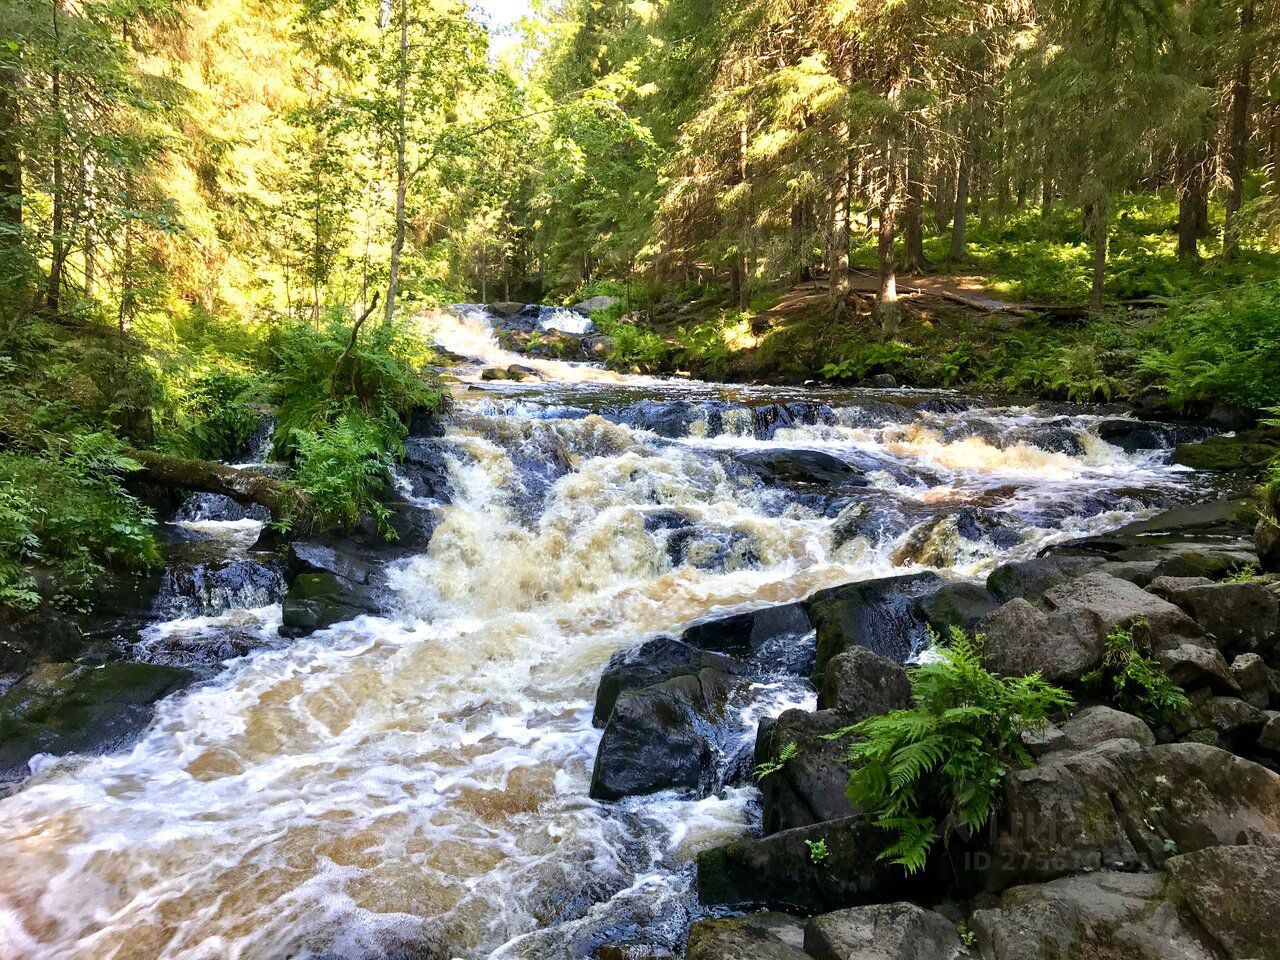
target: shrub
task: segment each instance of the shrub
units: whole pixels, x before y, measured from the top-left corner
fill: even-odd
[[[850,746],[849,757],[853,765],[847,793],[852,801],[871,816],[875,825],[891,833],[893,839],[880,855],[912,872],[922,869],[937,838],[958,827],[979,830],[998,809],[1002,780],[1008,769],[1029,766],[1033,761],[1021,740],[1022,733],[1043,728],[1052,713],[1069,708],[1073,702],[1066,692],[1041,680],[1038,675],[1004,679],[984,669],[981,660],[982,636],[972,638],[953,628],[949,642],[937,647],[938,658],[908,671],[916,706],[866,720],[846,730],[864,738]]]
[[[180,383],[174,391],[177,395],[173,417],[173,431],[163,438],[164,445],[176,453],[205,459],[222,460],[231,457],[253,434],[258,427],[259,417],[250,404],[256,378],[240,370],[222,366],[212,366],[200,370]]]
[[[0,453],[0,606],[21,610],[33,609],[42,602],[33,573],[42,567],[54,572],[59,590],[54,599],[61,604],[76,603],[108,567],[139,569],[159,563],[159,551],[154,535],[154,522],[148,510],[122,487],[121,476],[140,467],[126,455],[123,443],[106,433],[77,435],[42,456],[8,452]]]
[[[1142,637],[1148,625],[1145,620],[1139,620],[1130,628],[1116,628],[1107,637],[1104,658],[1099,668],[1084,675],[1083,682],[1102,691],[1120,708],[1153,723],[1169,722],[1190,703],[1183,692],[1163,671],[1159,664],[1147,657],[1148,645]]]
[[[356,526],[365,514],[373,515],[378,524],[379,530],[388,540],[395,537],[389,525],[390,511],[377,497],[385,491],[394,456],[400,452],[399,446],[389,449],[382,426],[357,410],[342,413],[333,423],[325,422],[314,429],[297,429],[295,433],[297,467],[295,481],[315,499],[319,518],[326,525],[350,528]]]

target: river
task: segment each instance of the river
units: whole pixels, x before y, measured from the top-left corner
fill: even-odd
[[[103,757],[43,758],[21,791],[0,802],[0,956],[7,958],[179,958],[580,957],[616,937],[676,950],[697,906],[691,891],[693,854],[753,828],[758,793],[749,785],[723,787],[702,798],[665,794],[603,805],[587,797],[599,732],[590,721],[600,670],[615,651],[709,615],[802,598],[818,588],[930,565],[954,577],[978,577],[1001,560],[1032,555],[1051,542],[1100,531],[1197,496],[1197,476],[1168,464],[1168,450],[1123,451],[1096,436],[1104,414],[1064,408],[1003,406],[942,393],[725,386],[619,375],[591,366],[529,359],[501,352],[481,312],[436,318],[441,344],[489,364],[523,363],[538,370],[541,381],[482,383],[478,365],[458,368],[453,412],[440,444],[449,478],[448,497],[418,499],[437,524],[426,552],[394,563],[395,617],[363,617],[291,642],[274,637],[280,606],[248,598],[242,607],[155,624],[147,641],[170,650],[174,636],[209,638],[234,626],[265,638],[210,679],[162,702],[152,725],[132,747]],[[861,471],[856,490],[763,480],[743,465],[782,449],[822,451]],[[755,682],[742,698],[722,746],[726,765],[752,740],[757,719],[814,701],[806,683],[780,675]],[[242,521],[226,535],[252,539],[253,526]]]

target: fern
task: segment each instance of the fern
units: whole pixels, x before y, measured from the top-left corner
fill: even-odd
[[[1182,690],[1164,673],[1159,664],[1147,657],[1148,646],[1143,637],[1148,626],[1146,620],[1138,620],[1129,628],[1116,628],[1107,637],[1104,657],[1100,666],[1082,677],[1083,683],[1104,691],[1118,707],[1153,723],[1168,722],[1188,706],[1189,702]]]
[[[915,707],[871,718],[829,737],[858,733],[861,737],[848,751],[853,768],[848,787],[849,798],[893,837],[879,856],[901,865],[910,873],[923,868],[937,839],[959,826],[977,830],[998,808],[1002,780],[1008,769],[1030,765],[1032,760],[1021,740],[1022,733],[1043,727],[1053,712],[1066,709],[1073,703],[1067,694],[1037,677],[1001,678],[982,666],[981,639],[953,629],[948,644],[939,646],[939,659],[909,671]]]

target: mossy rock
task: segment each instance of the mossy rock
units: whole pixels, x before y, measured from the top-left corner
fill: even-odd
[[[1219,472],[1253,469],[1265,466],[1280,453],[1280,434],[1269,430],[1251,430],[1241,432],[1233,436],[1218,436],[1196,443],[1179,444],[1174,450],[1172,461],[1177,464],[1199,470]]]
[[[37,752],[59,754],[107,748],[140,731],[150,721],[152,704],[194,680],[194,673],[181,668],[157,664],[114,662],[96,666],[64,662],[41,664],[0,697],[0,771],[15,771]]]
[[[328,572],[302,573],[293,582],[282,604],[282,625],[286,634],[296,636],[319,630],[373,611],[374,607],[366,593]]]

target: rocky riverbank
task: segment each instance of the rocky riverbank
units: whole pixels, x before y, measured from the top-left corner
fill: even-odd
[[[1277,887],[1280,872],[1280,580],[1259,570],[1246,503],[1227,501],[1173,511],[1103,536],[1052,548],[1039,558],[999,565],[982,584],[914,574],[824,590],[805,601],[696,625],[678,637],[657,638],[613,658],[601,681],[595,718],[604,728],[591,793],[604,800],[676,787],[704,792],[715,789],[716,732],[725,722],[735,686],[784,673],[813,677],[818,710],[792,710],[760,724],[753,758],[728,764],[728,783],[747,782],[762,772],[761,834],[705,851],[698,858],[698,893],[707,911],[758,911],[695,923],[689,938],[689,960],[840,958],[1070,958],[1092,956],[1146,960],[1280,957]],[[846,742],[829,736],[861,720],[910,705],[911,687],[904,663],[928,634],[955,626],[983,636],[987,668],[1006,677],[1038,673],[1071,691],[1079,707],[1027,741],[1037,765],[1007,773],[1000,812],[981,835],[951,836],[916,876],[879,858],[886,838],[844,795],[850,772]],[[1140,631],[1160,669],[1186,691],[1187,705],[1167,721],[1153,724],[1117,708],[1086,676],[1100,665],[1116,630]]]

